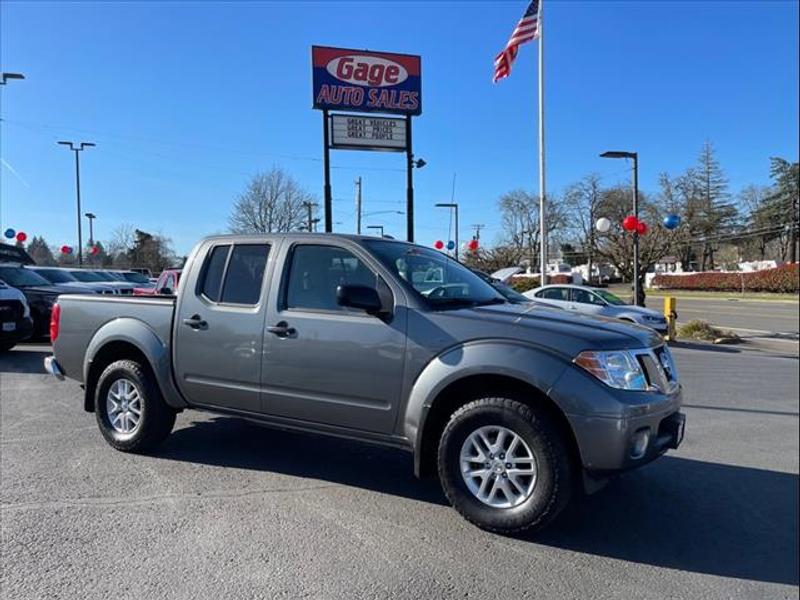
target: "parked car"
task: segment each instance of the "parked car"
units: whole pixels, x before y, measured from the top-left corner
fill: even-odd
[[[89,282],[79,281],[75,276],[70,273],[69,269],[56,267],[38,267],[28,267],[46,279],[51,283],[58,284],[66,284],[83,287],[95,292],[103,294],[111,294],[120,293],[119,289],[106,283],[96,282]]]
[[[630,305],[610,292],[604,289],[575,285],[547,285],[525,292],[526,296],[550,305],[585,314],[614,318],[645,326],[655,330],[662,335],[668,335],[668,326],[666,318],[663,314],[651,309]]]
[[[529,298],[518,292],[504,282],[479,270],[472,269],[474,273],[497,290],[508,301],[512,303],[536,303],[534,299]]]
[[[122,281],[108,275],[106,271],[102,271],[90,269],[75,268],[68,270],[69,274],[76,278],[79,282],[87,284],[100,284],[111,287],[120,294],[131,295],[135,286],[134,284],[128,282]]]
[[[33,321],[28,303],[23,293],[17,289],[0,282],[0,352],[8,351],[18,343],[30,337],[33,331]]]
[[[166,269],[161,274],[153,287],[138,287],[134,289],[134,295],[144,295],[148,296],[157,295],[174,295],[177,289],[182,269]]]
[[[130,269],[131,272],[139,273],[145,277],[149,280],[151,280],[155,279],[150,269],[148,268],[135,268],[135,267]]]
[[[131,284],[135,287],[153,287],[154,285],[150,280],[150,278],[138,272],[127,270],[110,270],[102,272],[121,281]]]
[[[46,337],[49,333],[50,314],[58,296],[62,294],[94,294],[96,293],[83,287],[64,284],[53,284],[30,268],[22,265],[10,263],[0,263],[0,281],[21,291],[24,295],[29,305],[34,327],[33,337]]]
[[[646,464],[682,442],[681,389],[669,349],[654,331],[612,319],[600,319],[535,305],[513,304],[467,268],[438,251],[408,243],[371,237],[292,233],[207,237],[192,250],[176,297],[63,296],[52,319],[54,355],[44,359],[47,372],[81,381],[85,391],[83,409],[94,412],[101,434],[112,447],[128,453],[152,450],[170,434],[178,411],[196,409],[243,417],[272,426],[349,438],[410,450],[417,476],[438,474],[448,500],[466,519],[490,531],[511,532],[544,527],[567,505],[578,485],[594,490],[610,475]],[[460,290],[457,296],[437,295],[427,275],[434,273],[437,287]]]

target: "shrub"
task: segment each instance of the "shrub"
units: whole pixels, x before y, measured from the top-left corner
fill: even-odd
[[[713,272],[705,272],[686,275],[677,275],[659,274],[653,280],[653,286],[663,289],[715,291],[743,291],[760,292],[789,293],[798,293],[800,289],[800,283],[798,263],[791,263],[772,269],[746,273],[728,272],[723,273]]]
[[[731,332],[718,329],[714,327],[707,322],[702,320],[692,320],[678,328],[677,334],[679,338],[687,338],[708,341],[713,341],[719,338],[730,338],[739,339],[736,335]]]

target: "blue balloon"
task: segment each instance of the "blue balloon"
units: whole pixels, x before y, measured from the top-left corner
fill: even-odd
[[[15,229],[9,228],[5,230],[4,235],[7,238],[11,239],[15,237],[16,233]]]
[[[674,214],[671,214],[664,218],[663,224],[666,229],[672,230],[677,228],[680,224],[681,220],[679,216]]]
[[[452,240],[451,240],[447,242],[447,249],[449,250],[453,250],[455,247],[455,242]]]

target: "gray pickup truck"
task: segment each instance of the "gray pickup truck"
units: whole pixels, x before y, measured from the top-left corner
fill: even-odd
[[[170,435],[178,411],[195,409],[233,415],[276,427],[332,435],[411,450],[417,476],[438,475],[450,503],[468,520],[485,529],[504,533],[541,528],[558,514],[576,491],[596,489],[609,476],[644,464],[681,444],[684,428],[680,387],[671,353],[651,329],[607,319],[572,314],[536,304],[512,304],[475,273],[433,249],[387,239],[325,234],[270,234],[209,237],[192,250],[175,297],[61,296],[50,323],[54,353],[44,363],[50,373],[79,380],[85,389],[84,410],[95,413],[101,433],[112,447],[125,452],[148,452]]]

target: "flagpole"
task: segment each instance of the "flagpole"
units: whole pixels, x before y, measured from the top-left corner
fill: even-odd
[[[544,138],[545,134],[544,115],[544,48],[542,0],[540,0],[538,25],[539,29],[538,74],[539,135],[538,139],[539,145],[539,212],[540,234],[540,285],[546,285],[547,281],[547,234],[545,216],[546,195],[545,190],[545,155]]]

